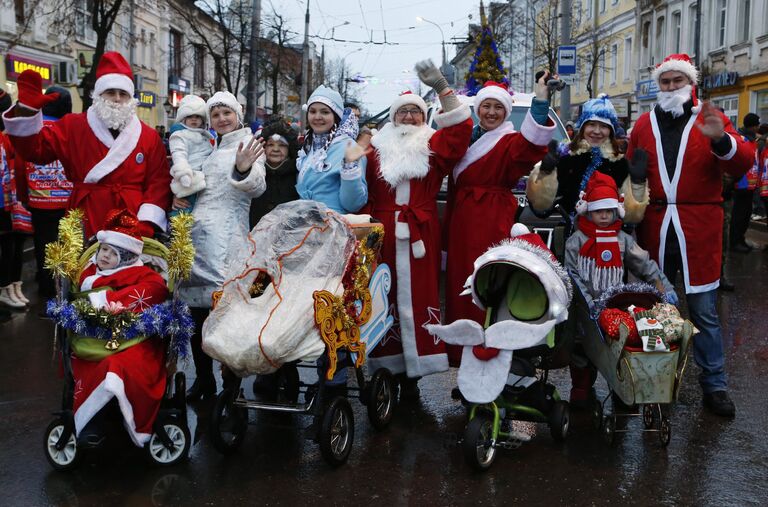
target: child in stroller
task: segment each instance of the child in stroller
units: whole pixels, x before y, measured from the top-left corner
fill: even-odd
[[[430,332],[447,343],[464,346],[458,377],[459,390],[463,399],[470,403],[469,422],[465,430],[463,444],[465,457],[472,466],[482,470],[491,467],[497,447],[514,448],[529,436],[514,431],[501,429],[502,420],[522,420],[548,423],[553,437],[559,441],[566,437],[569,423],[568,403],[561,400],[555,387],[548,382],[548,369],[567,365],[551,361],[556,343],[555,326],[567,319],[571,293],[570,279],[539,236],[520,223],[512,228],[512,239],[490,249],[475,261],[473,274],[469,277],[465,294],[471,294],[475,304],[486,312],[485,326],[465,318],[443,326],[431,325],[426,327]],[[541,378],[537,376],[536,368],[544,370]]]
[[[171,464],[185,458],[190,445],[183,400],[174,400],[174,410],[161,412],[161,404],[167,390],[166,343],[154,336],[161,333],[162,321],[180,331],[190,316],[177,305],[165,302],[170,292],[162,276],[141,260],[146,245],[137,230],[138,218],[128,210],[112,210],[107,217],[104,230],[97,233],[98,244],[86,251],[87,263],[78,278],[79,291],[73,293],[73,303],[60,300],[49,303],[49,313],[59,326],[71,332],[62,338],[65,372],[68,382],[64,397],[64,409],[49,427],[45,437],[46,456],[55,469],[65,469],[76,466],[82,447],[99,447],[106,437],[105,424],[109,419],[120,419],[132,442],[139,447],[146,447],[152,460],[161,464]],[[176,380],[176,393],[183,395],[183,373]],[[95,248],[97,253],[87,257]]]

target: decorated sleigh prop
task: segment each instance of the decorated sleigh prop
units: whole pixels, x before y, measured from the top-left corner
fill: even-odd
[[[641,347],[626,346],[631,330],[623,322],[619,326],[618,340],[609,339],[604,333],[580,290],[575,290],[574,304],[577,332],[580,336],[585,353],[606,381],[610,392],[603,400],[594,400],[592,414],[595,427],[601,429],[607,443],[612,444],[616,433],[629,431],[616,428],[617,417],[642,416],[645,431],[657,432],[662,445],[666,447],[671,439],[671,425],[663,406],[673,404],[677,399],[695,329],[689,321],[684,322],[679,342],[670,346],[668,351],[646,351]],[[604,301],[605,308],[616,308],[626,311],[631,304],[649,307],[662,301],[661,295],[649,289],[645,292],[618,292],[614,295],[608,294]],[[642,406],[642,411],[638,413],[621,413],[614,410],[609,414],[604,414],[607,399],[614,395],[627,407]]]
[[[358,394],[375,429],[384,429],[391,419],[395,394],[393,377],[387,369],[378,369],[366,380],[362,369],[368,356],[395,321],[389,311],[388,296],[391,285],[391,274],[387,265],[376,263],[385,232],[380,224],[370,223],[370,217],[341,216],[314,201],[296,201],[279,205],[255,226],[220,292],[214,294],[215,305],[203,328],[203,349],[223,365],[225,385],[214,406],[209,431],[214,446],[222,453],[231,453],[241,445],[247,429],[249,409],[311,415],[314,419],[307,436],[318,442],[325,461],[334,466],[345,463],[350,453],[354,434],[353,412],[346,396],[331,396],[326,384],[339,369],[354,366],[358,388],[347,388]],[[275,375],[274,388],[268,396],[250,400],[242,387],[242,379],[254,374]],[[318,369],[318,384],[305,384],[300,380],[298,368]],[[304,403],[299,402],[299,394],[304,394]]]
[[[114,354],[119,354],[147,340],[162,340],[165,353],[166,378],[163,398],[153,426],[153,432],[143,447],[150,461],[159,465],[171,465],[187,459],[191,440],[186,418],[185,379],[183,372],[175,372],[177,357],[186,357],[193,326],[188,307],[174,298],[149,306],[140,313],[134,313],[127,308],[115,308],[111,311],[93,308],[85,295],[71,289],[78,286],[81,274],[100,246],[97,242],[84,248],[81,210],[73,210],[59,223],[59,240],[46,247],[46,268],[53,272],[57,290],[56,298],[48,302],[47,313],[55,323],[55,345],[61,354],[65,383],[61,409],[55,413],[57,417],[49,424],[45,434],[46,457],[54,469],[67,470],[79,465],[84,450],[99,447],[107,437],[90,431],[76,436],[73,407],[75,386],[71,356],[87,361],[98,362]],[[167,244],[145,236],[141,260],[164,278],[171,294],[178,280],[188,277],[194,255],[190,234],[192,216],[181,214],[171,220],[171,234]],[[120,412],[113,406],[117,400],[113,399],[99,412],[114,412],[111,417]],[[100,413],[93,418],[108,419]],[[107,422],[117,422],[114,417]]]

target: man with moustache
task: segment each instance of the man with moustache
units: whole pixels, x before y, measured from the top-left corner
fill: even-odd
[[[650,200],[644,219],[637,230],[639,244],[651,253],[673,285],[678,271],[682,274],[691,319],[700,332],[694,340],[694,359],[701,369],[699,377],[705,408],[718,416],[731,417],[735,416],[735,406],[728,395],[721,330],[716,304],[722,252],[722,175],[725,171],[737,179],[750,168],[754,155],[726,117],[708,103],[699,103],[696,94],[698,71],[687,54],[671,54],[652,73],[659,87],[656,107],[638,119],[632,133],[627,155],[631,160],[634,149],[643,148],[648,154],[648,177]]]
[[[130,66],[118,52],[106,52],[98,63],[92,105],[87,112],[66,115],[54,124],[44,126],[42,111],[44,106],[57,98],[58,94],[43,95],[41,76],[33,70],[24,71],[18,78],[18,103],[3,114],[6,130],[15,149],[25,160],[38,164],[46,164],[58,159],[62,163],[67,179],[74,185],[67,208],[80,208],[84,211],[86,237],[90,237],[103,227],[108,210],[125,208],[136,214],[140,222],[139,231],[142,236],[152,237],[157,230],[166,230],[166,213],[171,203],[170,174],[162,141],[155,130],[139,120],[136,114],[137,101],[134,97],[133,75]]]

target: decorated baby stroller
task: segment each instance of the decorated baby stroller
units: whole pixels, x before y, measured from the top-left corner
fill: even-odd
[[[580,289],[576,290],[573,316],[587,356],[607,382],[610,391],[603,400],[593,399],[592,417],[595,428],[601,430],[606,443],[613,444],[616,434],[630,431],[625,428],[617,428],[617,418],[642,416],[644,431],[657,432],[662,446],[667,447],[671,438],[671,424],[667,415],[667,407],[676,401],[695,329],[689,321],[682,319],[670,305],[664,305],[664,297],[649,284],[633,283],[615,287],[604,293],[592,309]],[[615,402],[609,414],[605,408],[609,398],[618,399],[630,412],[619,411]],[[636,307],[651,311],[628,314]],[[640,410],[632,410],[636,405]]]
[[[458,381],[461,396],[469,407],[469,420],[464,432],[462,446],[467,463],[480,470],[486,470],[492,465],[498,448],[516,448],[529,437],[510,428],[513,420],[548,423],[553,439],[560,441],[567,436],[569,424],[569,407],[548,379],[548,370],[567,366],[567,360],[556,360],[557,341],[555,326],[567,319],[571,293],[570,278],[547,248],[539,235],[532,233],[522,224],[516,224],[512,229],[513,238],[489,250],[475,261],[473,274],[468,280],[466,294],[471,294],[475,304],[487,313],[484,326],[470,320],[460,320],[444,326],[427,326],[431,333],[448,343],[464,346]]]
[[[313,420],[306,435],[319,443],[322,456],[330,464],[336,466],[345,463],[351,451],[354,435],[353,413],[346,395],[346,385],[332,389],[327,384],[338,370],[354,365],[358,389],[350,388],[366,407],[372,425],[381,431],[390,422],[396,395],[392,374],[386,368],[376,369],[368,381],[361,370],[367,357],[392,325],[393,317],[389,314],[387,296],[391,283],[389,267],[375,262],[383,239],[383,227],[369,222],[353,225],[346,219],[314,201],[295,201],[281,205],[263,217],[249,235],[249,243],[243,246],[240,263],[232,266],[230,278],[214,296],[216,303],[203,328],[203,350],[223,364],[224,389],[217,397],[209,425],[212,443],[221,453],[230,454],[242,444],[248,426],[249,410],[311,415]],[[242,380],[252,374],[276,374],[276,388],[272,400],[248,399]],[[302,366],[318,370],[319,382],[311,385],[301,382],[297,368]],[[298,401],[301,392],[305,395],[303,404]]]
[[[186,414],[184,373],[175,371],[177,356],[185,356],[193,326],[187,306],[173,298],[153,304],[146,295],[137,296],[136,307],[110,304],[105,307],[94,306],[87,291],[79,292],[84,270],[93,269],[92,263],[99,244],[95,242],[83,251],[82,212],[74,209],[59,224],[59,240],[48,247],[46,253],[46,267],[54,272],[57,286],[57,297],[48,303],[47,313],[55,321],[55,343],[61,355],[65,383],[60,409],[46,429],[43,444],[47,460],[55,470],[68,470],[77,466],[86,450],[98,448],[113,441],[126,440],[126,434],[135,445],[142,448],[150,461],[158,465],[172,465],[186,459],[191,443]],[[169,244],[143,237],[143,251],[135,265],[152,267],[145,271],[168,287],[160,292],[171,295],[177,280],[188,275],[194,253],[189,236],[192,216],[184,214],[172,219],[172,231]]]

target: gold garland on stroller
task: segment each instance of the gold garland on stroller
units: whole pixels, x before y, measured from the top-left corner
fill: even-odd
[[[313,295],[315,320],[322,338],[327,348],[329,363],[325,378],[331,381],[337,368],[338,350],[344,348],[357,353],[355,367],[361,367],[365,361],[365,343],[360,341],[360,327],[367,323],[372,314],[372,302],[369,286],[373,266],[383,240],[383,227],[377,225],[363,239],[359,240],[353,255],[342,279],[344,291],[340,297],[328,291],[315,291]],[[358,312],[358,300],[361,306]]]

